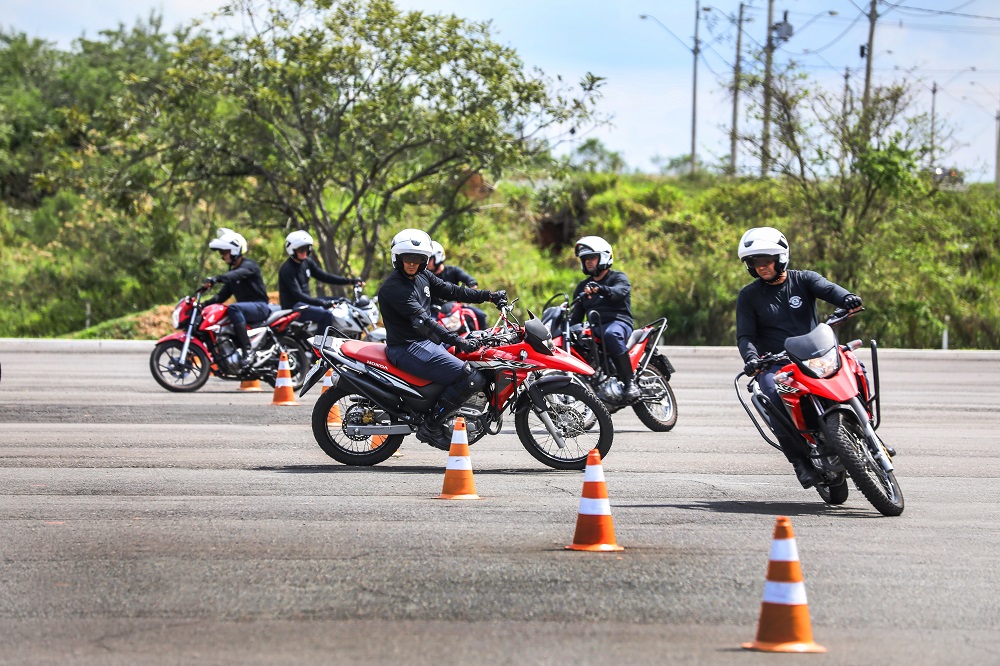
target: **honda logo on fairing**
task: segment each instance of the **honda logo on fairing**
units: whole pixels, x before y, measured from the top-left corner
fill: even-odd
[[[367,364],[376,367],[385,371],[389,371],[389,368],[386,366],[373,361],[366,361]]]

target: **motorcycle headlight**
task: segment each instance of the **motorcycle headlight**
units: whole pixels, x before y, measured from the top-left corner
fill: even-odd
[[[175,308],[171,316],[171,322],[174,329],[180,328],[180,320],[182,308],[185,302],[181,300]]]
[[[456,312],[444,318],[441,323],[444,328],[449,331],[456,331],[460,330],[463,324],[460,311],[456,311]]]
[[[802,360],[798,363],[806,373],[815,378],[826,378],[836,373],[840,368],[840,357],[838,351],[838,347],[834,346],[825,353],[818,357]]]

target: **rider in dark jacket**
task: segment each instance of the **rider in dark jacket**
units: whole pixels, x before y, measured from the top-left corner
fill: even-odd
[[[425,269],[431,253],[429,236],[421,230],[405,229],[392,238],[391,250],[394,269],[379,288],[378,297],[386,333],[386,355],[393,364],[410,374],[439,383],[448,385],[426,419],[418,427],[417,438],[445,451],[450,447],[450,438],[443,428],[445,418],[462,405],[466,398],[484,386],[486,378],[468,363],[460,360],[446,350],[448,345],[468,354],[480,347],[480,343],[472,339],[462,338],[440,326],[430,310],[434,297],[477,303],[491,301],[499,305],[506,301],[506,292],[469,289],[442,281]]]
[[[454,284],[468,287],[474,289],[478,287],[477,281],[469,274],[458,266],[445,264],[446,255],[443,246],[436,241],[432,241],[432,254],[428,261],[427,269],[442,280]],[[486,313],[482,310],[466,303],[466,308],[475,314],[478,325],[478,330],[484,330],[487,325]],[[447,301],[436,301],[434,305],[443,306]]]
[[[302,308],[299,319],[304,322],[315,321],[320,325],[322,330],[334,323],[333,313],[328,309],[335,301],[312,296],[309,283],[310,278],[332,285],[365,284],[358,278],[343,277],[323,271],[311,257],[313,242],[312,238],[305,230],[298,230],[290,233],[286,238],[285,249],[289,257],[279,269],[279,296],[281,309]]]
[[[219,252],[222,260],[229,265],[231,270],[223,274],[205,279],[203,286],[206,290],[216,283],[222,283],[221,287],[216,295],[203,301],[203,305],[222,303],[235,295],[236,301],[228,307],[227,314],[232,326],[234,336],[242,351],[241,370],[244,370],[252,364],[251,346],[247,329],[247,322],[254,323],[265,321],[271,313],[268,301],[268,297],[260,268],[254,261],[245,256],[247,244],[243,236],[229,229],[220,228],[216,238],[209,243],[210,248]]]
[[[574,305],[570,314],[570,324],[580,324],[586,315],[592,331],[601,341],[614,363],[623,386],[623,398],[628,402],[633,402],[641,397],[641,390],[634,384],[633,372],[626,345],[633,332],[634,324],[631,309],[631,285],[624,272],[610,270],[613,260],[612,246],[600,237],[589,236],[581,239],[575,246],[575,254],[580,258],[582,271],[589,277],[579,283],[573,294]]]
[[[779,230],[769,227],[749,229],[741,239],[737,254],[755,280],[741,289],[737,300],[736,313],[737,345],[745,363],[744,373],[755,377],[761,390],[773,405],[780,406],[782,402],[775,386],[774,376],[781,366],[774,364],[762,366],[759,359],[762,354],[783,352],[786,338],[806,334],[818,325],[817,299],[852,310],[862,307],[862,299],[813,271],[788,270],[789,246],[785,236]],[[819,481],[814,468],[800,447],[774,429],[785,456],[791,463],[802,486],[807,489]]]

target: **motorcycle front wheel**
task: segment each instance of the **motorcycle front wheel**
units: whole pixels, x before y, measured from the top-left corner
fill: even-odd
[[[345,424],[388,425],[392,424],[391,418],[366,398],[335,386],[323,393],[315,403],[312,415],[312,427],[315,439],[322,450],[333,459],[343,464],[353,466],[372,466],[387,460],[401,445],[404,435],[348,436],[344,429]]]
[[[554,469],[567,470],[581,470],[585,468],[588,454],[593,449],[598,449],[603,460],[612,445],[614,431],[611,416],[603,404],[591,391],[574,383],[556,387],[544,387],[539,390],[546,406],[544,411],[565,446],[560,446],[541,417],[542,412],[531,403],[515,415],[515,428],[522,445],[536,460]],[[596,416],[597,426],[592,430],[587,430],[588,412]]]
[[[855,485],[874,507],[882,514],[888,516],[898,516],[904,511],[904,498],[893,472],[886,472],[870,454],[863,429],[854,417],[837,410],[821,421],[826,441],[836,452]]]
[[[633,410],[642,423],[653,432],[663,432],[670,431],[676,424],[678,416],[676,400],[665,371],[658,366],[661,361],[655,355],[641,375],[635,380],[644,396],[653,393],[659,394],[665,390],[665,394],[656,401],[648,401],[644,399],[633,404]]]
[[[189,344],[186,359],[181,359],[183,344],[180,340],[170,340],[155,346],[151,354],[149,363],[152,376],[161,387],[172,392],[193,392],[203,387],[211,375],[210,362],[204,351],[195,344]]]

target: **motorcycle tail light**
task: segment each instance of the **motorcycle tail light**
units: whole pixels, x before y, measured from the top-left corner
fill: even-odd
[[[840,359],[838,347],[835,346],[820,356],[800,361],[799,365],[809,375],[816,378],[826,378],[836,373],[840,368]]]
[[[462,326],[462,319],[460,311],[457,311],[452,314],[444,318],[441,323],[448,331],[458,331]]]

